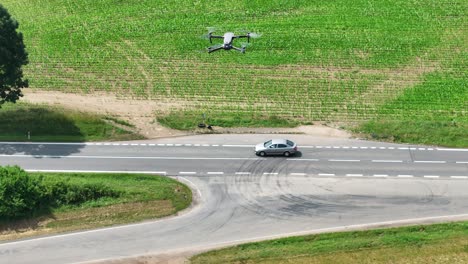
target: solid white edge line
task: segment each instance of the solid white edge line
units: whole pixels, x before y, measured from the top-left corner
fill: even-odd
[[[81,155],[83,156],[77,155],[70,156],[40,155],[19,155],[15,154],[11,155],[4,154],[0,154],[0,157],[4,157],[33,158],[65,158],[69,159],[73,158],[90,159],[142,159],[165,160],[266,160],[261,158],[236,158],[238,157],[230,158],[220,158],[212,157],[214,158],[204,157],[164,157],[144,156],[140,157],[136,156],[95,156]]]
[[[267,240],[278,238],[296,236],[330,232],[346,231],[353,230],[375,228],[381,228],[387,226],[391,226],[413,224],[417,224],[423,222],[439,220],[444,220],[446,221],[455,218],[460,219],[458,218],[468,219],[468,214],[461,214],[457,215],[452,215],[436,216],[420,218],[415,218],[395,220],[391,220],[380,222],[376,222],[363,224],[349,225],[334,227],[314,229],[302,231],[285,233],[281,234],[244,239],[229,241],[230,242],[217,243],[210,245],[206,245],[204,249],[218,248],[224,245],[230,245],[256,241]],[[150,225],[156,222],[166,221],[168,219],[162,219],[140,223],[117,226],[71,233],[61,234],[43,237],[29,239],[18,241],[4,243],[0,243],[0,247],[8,246],[45,240],[55,239],[65,237],[76,236],[89,233],[95,233],[112,230],[129,228],[130,227]],[[83,263],[94,263],[99,260],[91,260],[93,261],[80,262]],[[184,250],[177,249],[178,253]]]
[[[435,163],[439,164],[446,163],[446,161],[412,161],[415,163]]]
[[[436,148],[436,150],[441,151],[455,151],[455,152],[459,151],[464,152],[468,151],[468,149],[458,149],[442,148]]]
[[[236,145],[225,144],[220,146],[224,147],[255,147],[255,145],[237,145]]]
[[[25,169],[25,171],[30,172],[50,172],[55,173],[53,172],[72,173],[118,173],[139,174],[160,174],[165,175],[168,173],[165,171],[111,171],[107,170],[103,171],[95,170],[67,170],[37,169]]]

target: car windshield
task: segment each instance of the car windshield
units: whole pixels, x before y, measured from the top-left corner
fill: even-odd
[[[268,147],[272,144],[272,140],[270,140],[264,143],[264,147]]]

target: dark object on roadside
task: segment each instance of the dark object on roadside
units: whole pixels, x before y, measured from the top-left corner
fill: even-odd
[[[199,123],[198,126],[200,128],[205,128],[206,126],[207,125],[203,123]]]

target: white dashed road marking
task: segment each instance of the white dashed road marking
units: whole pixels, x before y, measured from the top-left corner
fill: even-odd
[[[360,160],[348,160],[334,159],[330,159],[327,161],[340,162],[360,162]]]
[[[468,179],[468,176],[450,176],[450,178],[457,179]]]
[[[381,163],[400,163],[404,161],[400,160],[372,160],[372,162]]]
[[[362,174],[346,174],[347,177],[361,177],[364,175]]]
[[[427,178],[438,178],[441,176],[433,175],[425,175],[422,177]]]
[[[403,178],[411,178],[415,176],[411,175],[399,175],[396,177]]]

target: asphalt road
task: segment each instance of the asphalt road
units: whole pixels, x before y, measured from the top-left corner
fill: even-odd
[[[136,142],[69,144],[22,144],[0,143],[0,165],[15,164],[32,171],[131,171],[174,176],[196,188],[198,204],[191,210],[177,217],[124,226],[31,239],[0,244],[0,263],[69,263],[189,250],[197,250],[235,243],[291,234],[297,234],[355,225],[429,218],[455,215],[468,217],[468,150],[381,143],[342,139],[315,138],[299,135],[286,136],[298,143],[300,152],[297,156],[288,158],[280,157],[259,158],[253,154],[253,145],[272,137],[267,135],[209,135]]]

